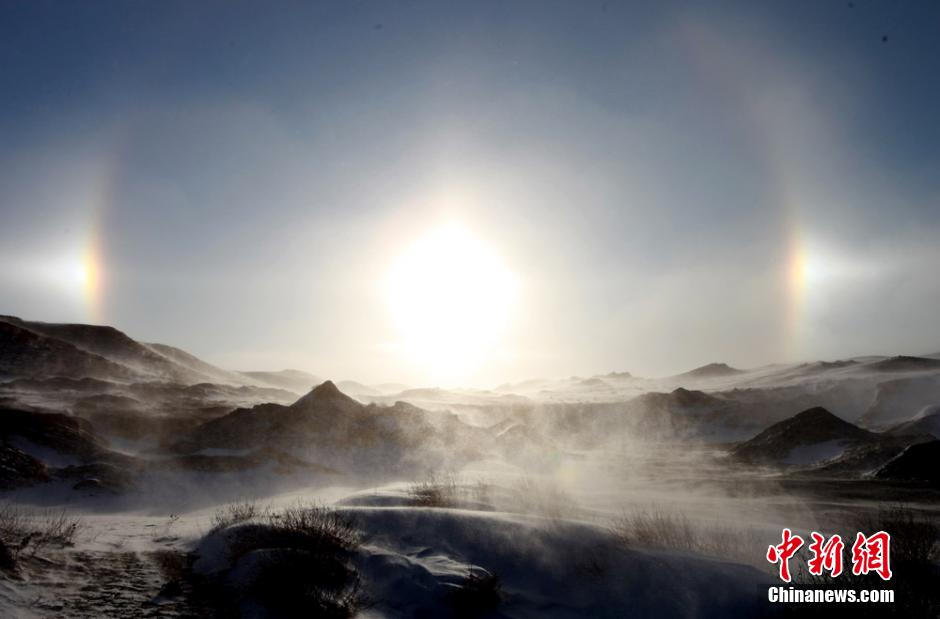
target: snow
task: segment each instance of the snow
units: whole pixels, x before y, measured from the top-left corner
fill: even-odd
[[[418,389],[395,395],[379,394],[361,399],[391,404],[400,399],[444,413],[426,416],[431,426],[449,428],[452,414],[477,427],[493,427],[491,438],[507,439],[507,452],[481,450],[477,460],[457,471],[462,491],[450,508],[418,507],[409,489],[420,477],[390,482],[387,471],[369,478],[381,467],[382,448],[371,449],[339,474],[281,473],[269,464],[247,471],[217,473],[153,466],[136,487],[120,495],[81,496],[65,481],[19,490],[13,498],[21,504],[62,505],[83,513],[88,526],[72,549],[47,550],[37,559],[25,561],[19,581],[0,576],[0,617],[63,616],[140,616],[130,611],[154,603],[165,580],[158,571],[152,553],[167,549],[199,553],[195,568],[203,575],[226,568],[226,531],[207,537],[217,507],[233,499],[260,497],[259,506],[276,510],[300,502],[332,505],[353,517],[365,536],[355,559],[366,593],[375,603],[360,613],[363,618],[449,615],[448,593],[466,582],[470,569],[496,575],[503,586],[499,617],[604,617],[608,616],[713,617],[758,615],[769,580],[760,552],[733,556],[755,562],[748,565],[682,552],[623,546],[607,527],[614,517],[627,511],[662,510],[690,517],[696,527],[756,532],[761,542],[773,540],[782,526],[809,527],[818,518],[805,499],[761,479],[762,471],[731,471],[710,445],[650,441],[615,435],[609,445],[540,443],[538,405],[564,402],[623,403],[649,390],[667,394],[678,386],[718,393],[720,398],[742,402],[742,407],[699,431],[696,438],[722,442],[751,430],[751,389],[769,389],[768,401],[825,397],[835,385],[842,385],[834,397],[849,410],[865,410],[877,387],[899,375],[872,372],[859,364],[771,366],[729,376],[650,379],[616,375],[537,382],[490,391]],[[839,458],[849,445],[840,439],[791,448],[785,464],[803,467]],[[59,466],[71,463],[69,457],[14,438],[14,444]],[[325,444],[310,448],[319,463],[348,452],[348,445]],[[265,550],[240,562],[231,578],[248,581]],[[221,457],[247,456],[249,449],[206,448],[199,455]],[[551,457],[538,462],[520,457],[516,439]],[[937,407],[924,409],[916,420],[940,428]],[[437,459],[419,455],[426,469],[447,475]],[[172,601],[159,601],[167,616],[187,614]],[[674,406],[670,411],[683,420],[703,412]],[[145,454],[148,463],[159,464],[168,454]],[[617,405],[586,410],[620,414]],[[909,420],[914,399],[897,412]],[[477,482],[485,482],[485,493],[472,494]]]
[[[522,617],[648,616],[667,617],[715,617],[753,613],[757,607],[759,586],[768,581],[766,575],[751,567],[684,554],[621,547],[606,529],[587,523],[549,519],[498,512],[407,507],[342,507],[352,517],[367,539],[355,561],[368,593],[377,603],[361,613],[361,617],[410,617],[425,613],[433,616],[449,614],[447,590],[464,582],[470,567],[499,576],[504,599],[500,607],[501,616]],[[199,556],[194,567],[199,574],[212,574],[227,567],[226,538],[255,524],[243,524],[207,537],[197,548]],[[253,561],[246,561],[229,578],[250,578]]]
[[[556,520],[494,512],[486,513],[463,510],[388,507],[350,509],[369,540],[358,566],[379,603],[368,616],[409,617],[421,611],[444,615],[442,590],[463,581],[471,564],[499,576],[506,599],[499,610],[507,617],[579,617],[628,616],[685,617],[738,616],[756,612],[759,586],[768,579],[754,568],[684,554],[621,548],[606,529],[586,523]]]
[[[503,597],[499,617],[604,617],[608,616],[707,617],[754,615],[767,575],[752,567],[689,554],[623,547],[605,526],[591,522],[488,510],[409,507],[405,481],[369,490],[337,486],[288,492],[258,502],[260,506],[276,509],[301,502],[329,503],[351,516],[364,534],[364,543],[354,560],[369,596],[375,603],[360,613],[361,618],[408,617],[426,611],[431,617],[447,613],[448,591],[465,581],[470,566],[499,576]],[[105,615],[158,603],[167,616],[185,615],[179,601],[162,601],[159,592],[164,580],[152,559],[154,551],[169,549],[197,552],[196,572],[207,574],[225,567],[225,536],[245,524],[208,536],[216,506],[174,514],[170,510],[144,507],[113,511],[89,498],[85,504],[72,504],[72,512],[83,511],[85,526],[74,548],[46,552],[39,563],[25,565],[21,581],[0,577],[0,617],[62,616],[90,617],[106,609]],[[253,565],[248,559],[237,569],[250,571]],[[109,599],[109,590],[121,593]]]

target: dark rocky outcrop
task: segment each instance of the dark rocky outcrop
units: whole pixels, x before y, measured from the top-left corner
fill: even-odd
[[[49,470],[41,461],[6,443],[0,443],[0,489],[7,490],[31,485],[49,480]]]
[[[744,371],[730,366],[725,363],[710,363],[681,374],[674,378],[686,378],[699,379],[732,376],[744,373]]]
[[[905,449],[897,456],[880,468],[875,474],[875,478],[901,481],[915,481],[926,482],[933,486],[940,486],[940,444],[940,439],[912,445]]]
[[[6,408],[0,411],[0,485],[8,489],[56,479],[68,480],[74,483],[93,478],[116,490],[128,487],[137,464],[134,458],[111,451],[86,420],[59,413],[47,413]]]
[[[248,408],[239,408],[224,416],[204,423],[189,433],[174,445],[173,450],[182,454],[197,454],[206,450],[254,450],[267,447],[301,457],[308,461],[331,466],[367,466],[371,463],[396,466],[428,457],[428,448],[433,448],[442,454],[450,447],[452,455],[458,455],[460,438],[452,427],[445,431],[443,421],[438,425],[431,423],[429,412],[399,401],[392,406],[365,405],[344,394],[330,381],[326,381],[289,406],[274,404],[263,404]]]
[[[927,357],[904,356],[902,355],[893,357],[872,363],[867,366],[870,369],[885,372],[905,372],[940,369],[940,359],[935,359]]]
[[[753,438],[740,444],[731,451],[732,457],[742,462],[776,464],[785,464],[796,449],[806,449],[823,444],[831,444],[834,448],[878,440],[877,435],[843,420],[822,407],[814,407],[769,427]],[[811,455],[807,453],[807,457],[811,460]]]

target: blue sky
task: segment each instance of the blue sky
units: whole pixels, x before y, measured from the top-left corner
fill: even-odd
[[[377,381],[494,383],[524,377],[626,370],[645,375],[667,374],[717,359],[742,366],[870,353],[928,353],[940,348],[936,311],[940,299],[940,122],[940,6],[935,2],[711,2],[707,3],[435,2],[240,3],[236,2],[0,2],[0,311],[37,319],[107,322],[139,338],[176,344],[219,364],[241,368],[301,367],[321,375]],[[398,253],[439,222],[455,220],[487,244],[519,281],[514,318],[482,362],[445,378],[403,358],[376,283]],[[91,251],[101,273],[93,295],[73,272]]]

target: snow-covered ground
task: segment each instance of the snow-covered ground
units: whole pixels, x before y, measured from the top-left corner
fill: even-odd
[[[456,474],[462,498],[457,508],[415,506],[410,481],[365,488],[335,484],[297,489],[257,499],[258,507],[270,512],[301,503],[329,505],[352,517],[364,540],[354,561],[371,604],[358,613],[363,617],[445,616],[449,611],[447,592],[466,580],[469,569],[497,575],[502,593],[497,617],[600,617],[613,616],[702,617],[747,616],[757,611],[759,584],[768,581],[767,573],[750,566],[695,554],[624,545],[610,528],[608,516],[616,503],[610,493],[621,494],[623,488],[585,486],[591,468],[572,469],[549,479],[534,479],[503,463],[479,462]],[[116,511],[107,503],[93,497],[68,505],[69,512],[81,516],[84,526],[69,549],[47,548],[21,562],[16,576],[0,578],[0,617],[176,617],[196,613],[183,596],[160,592],[167,580],[157,563],[161,551],[205,552],[200,542],[211,530],[218,505],[171,511],[154,504]],[[646,499],[655,502],[670,494],[666,492]],[[638,474],[632,483],[643,485]]]
[[[879,357],[739,369],[715,362],[673,377],[641,378],[625,372],[503,385],[490,390],[424,388],[325,381],[304,394],[316,377],[293,372],[239,374],[215,368],[177,349],[134,342],[114,329],[1,322],[26,344],[2,351],[13,371],[0,388],[6,410],[0,430],[1,499],[26,510],[66,510],[83,524],[67,547],[37,543],[21,529],[1,531],[18,567],[0,570],[0,617],[68,617],[207,616],[193,581],[180,579],[181,560],[209,581],[218,576],[237,584],[258,573],[260,560],[283,559],[282,547],[253,547],[236,560],[218,553],[228,536],[278,527],[269,517],[297,505],[324,505],[352,521],[363,537],[348,560],[362,580],[362,617],[446,616],[454,610],[454,592],[490,586],[487,611],[491,616],[524,617],[640,616],[681,617],[755,616],[773,574],[764,557],[783,529],[837,531],[890,499],[912,504],[924,518],[935,518],[940,493],[919,483],[922,471],[899,468],[885,481],[870,474],[906,448],[937,435],[940,364],[931,358]],[[255,503],[259,514],[219,527],[216,515],[234,500]],[[52,365],[36,362],[34,351],[60,350]],[[83,349],[88,331],[98,333],[91,350]],[[254,599],[248,616],[264,616]]]

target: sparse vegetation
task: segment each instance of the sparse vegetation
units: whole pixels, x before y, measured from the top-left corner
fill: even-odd
[[[493,509],[539,515],[554,519],[562,519],[575,512],[576,505],[572,498],[555,484],[550,481],[525,476],[508,487],[499,487],[481,478],[467,483],[451,472],[441,474],[430,474],[422,480],[411,484],[407,491],[413,505],[421,507],[448,508],[471,505],[476,509]]]
[[[85,526],[83,520],[64,509],[59,510],[49,510],[41,512],[34,518],[37,536],[33,543],[34,549],[44,545],[50,545],[60,547],[72,546],[77,535]]]
[[[843,550],[843,563],[847,568],[838,578],[838,586],[856,590],[893,589],[895,593],[894,603],[859,608],[857,615],[861,617],[940,617],[940,593],[935,585],[940,579],[940,567],[937,563],[940,549],[940,524],[933,518],[904,505],[885,506],[857,517],[851,527],[842,533],[846,546]],[[890,561],[893,575],[888,584],[875,574],[853,575],[851,567],[851,547],[854,540],[854,530],[869,534],[886,530],[891,536]],[[802,564],[795,577],[798,583],[821,588],[832,587],[834,581],[825,574],[819,576],[811,575]],[[817,616],[821,613],[808,613],[805,605],[800,605],[800,615]],[[792,615],[797,613],[797,608],[790,608]],[[808,558],[804,547],[804,558]]]
[[[350,517],[326,506],[298,504],[278,512],[271,512],[268,516],[268,522],[273,527],[304,536],[308,540],[315,540],[335,550],[351,551],[358,547],[361,541],[360,534],[353,521]]]
[[[0,537],[7,547],[11,547],[17,543],[26,534],[30,527],[28,525],[29,520],[27,511],[23,508],[9,503],[0,503]]]
[[[911,564],[931,564],[940,560],[940,523],[936,519],[920,515],[914,510],[903,505],[882,506],[877,512],[858,518],[858,530],[869,532],[884,530],[891,534],[891,557],[895,564],[905,566]]]
[[[34,511],[8,503],[2,503],[0,507],[0,569],[13,570],[22,555],[34,556],[46,547],[64,548],[73,545],[76,537],[85,527],[83,520],[64,509],[58,510],[42,510]]]
[[[237,524],[248,522],[267,513],[267,509],[260,509],[255,501],[243,499],[228,504],[220,508],[213,514],[211,531],[220,530],[231,526]]]
[[[485,510],[492,509],[497,493],[497,486],[484,479],[467,480],[461,478],[452,471],[438,474],[430,474],[423,479],[408,485],[407,493],[413,505],[421,507],[447,508],[462,507]]]
[[[423,507],[448,508],[457,506],[459,497],[458,495],[459,487],[457,475],[451,473],[440,475],[429,475],[426,479],[414,483],[409,487],[408,492],[415,505]]]
[[[940,568],[938,564],[940,545],[940,524],[934,516],[922,514],[908,507],[898,505],[879,509],[870,519],[862,519],[859,529],[869,534],[881,530],[891,534],[891,560],[894,576],[890,585],[895,591],[896,599],[893,610],[897,616],[914,617],[940,617],[940,591],[936,588],[940,578]],[[883,588],[884,582],[871,582],[871,588]]]
[[[668,511],[663,508],[652,508],[647,510],[625,512],[611,524],[611,530],[618,540],[626,546],[657,548],[697,553],[715,557],[751,562],[757,557],[762,557],[763,538],[754,530],[741,530],[722,525],[694,524],[688,517],[681,513]]]
[[[228,505],[214,519],[215,525],[204,540],[223,541],[225,570],[199,577],[189,572],[187,585],[199,596],[211,601],[210,606],[220,609],[220,615],[238,614],[240,606],[258,604],[282,617],[349,617],[363,604],[358,573],[352,565],[352,556],[361,544],[361,536],[353,521],[345,514],[324,506],[299,504],[280,511],[260,509],[251,501]],[[162,560],[164,572],[170,580],[188,572],[187,564],[175,556]]]
[[[681,550],[692,550],[695,545],[695,537],[688,519],[683,515],[667,512],[663,510],[652,510],[627,513],[623,514],[614,524],[614,531],[622,542],[627,545],[674,549]]]

